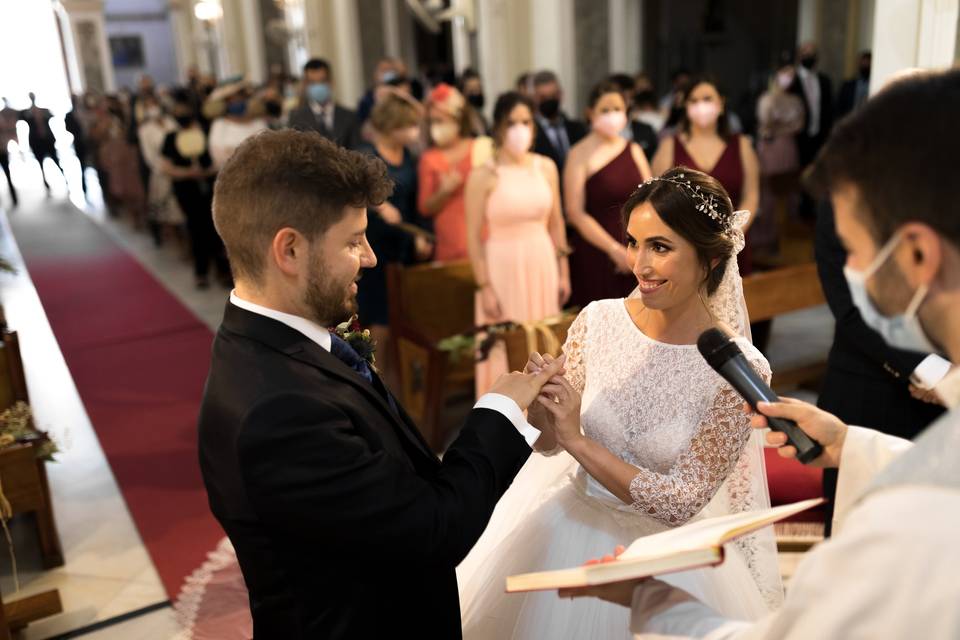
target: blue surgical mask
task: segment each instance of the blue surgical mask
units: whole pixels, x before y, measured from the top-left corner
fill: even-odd
[[[902,239],[902,235],[898,232],[881,249],[871,264],[863,271],[858,271],[848,266],[844,266],[844,274],[848,283],[853,302],[861,314],[865,323],[880,334],[889,345],[896,348],[927,353],[934,353],[938,352],[927,336],[918,319],[917,313],[928,292],[928,285],[923,285],[917,289],[906,309],[902,314],[890,317],[882,315],[871,300],[867,290],[866,283],[889,258]]]
[[[245,115],[247,106],[246,102],[238,101],[228,103],[226,109],[226,113],[233,116],[241,116]]]
[[[307,93],[310,100],[318,103],[325,104],[331,99],[331,92],[329,84],[324,82],[320,82],[318,83],[311,83],[307,88]]]

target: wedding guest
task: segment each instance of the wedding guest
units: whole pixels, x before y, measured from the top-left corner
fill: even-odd
[[[799,176],[800,162],[795,137],[803,127],[804,105],[797,96],[787,92],[794,80],[795,72],[791,54],[787,53],[781,56],[781,64],[770,80],[768,88],[757,103],[758,134],[757,151],[760,176],[759,208],[748,240],[755,249],[763,250],[770,255],[776,255],[779,249],[778,226],[778,202],[785,218],[797,210],[799,194]]]
[[[489,125],[483,113],[485,105],[485,96],[483,90],[482,79],[478,72],[472,68],[468,68],[462,73],[459,83],[459,90],[472,108],[473,113],[471,126],[473,135],[489,135]]]
[[[926,350],[941,348],[955,366],[935,389],[950,410],[913,443],[863,427],[848,426],[835,416],[802,402],[790,400],[761,405],[751,424],[756,428],[767,428],[766,416],[790,419],[825,448],[815,465],[839,470],[834,536],[803,555],[781,609],[754,623],[725,619],[686,592],[655,579],[560,594],[564,596],[593,594],[633,608],[631,629],[634,633],[720,640],[796,640],[810,638],[960,638],[960,582],[955,577],[960,558],[960,448],[960,327],[960,229],[952,206],[960,162],[951,154],[929,162],[938,149],[960,146],[960,128],[955,115],[960,107],[960,71],[954,69],[894,81],[834,129],[812,170],[812,186],[828,192],[836,214],[836,230],[849,251],[846,270],[860,291],[855,304],[890,347],[903,348],[923,344]],[[786,458],[797,454],[781,432],[770,432],[765,439]]]
[[[303,68],[302,90],[299,106],[290,113],[288,125],[292,128],[304,131],[316,131],[344,147],[355,149],[360,145],[360,133],[355,112],[342,106],[336,102],[336,89],[331,67],[325,59],[313,58],[306,63]]]
[[[85,169],[90,165],[90,150],[87,141],[86,127],[80,112],[84,106],[78,95],[71,95],[71,111],[64,115],[65,130],[70,133],[73,139],[72,144],[80,166],[82,188],[86,198],[88,192],[88,187]]]
[[[478,327],[508,321],[523,322],[536,321],[557,314],[570,297],[569,254],[559,192],[559,175],[555,165],[544,156],[531,152],[535,126],[533,102],[516,92],[509,92],[499,97],[494,109],[494,135],[496,151],[492,160],[470,174],[466,187],[467,247],[478,289],[475,314]],[[501,343],[491,351],[488,358],[476,366],[476,388],[478,397],[488,390],[499,375],[508,371],[506,352]]]
[[[684,111],[675,134],[663,140],[652,162],[653,174],[659,176],[674,166],[686,166],[706,173],[717,179],[728,193],[736,209],[749,211],[752,219],[756,214],[759,197],[759,172],[757,156],[748,137],[730,132],[725,99],[715,82],[707,78],[696,78],[690,81],[683,94]],[[753,270],[749,243],[737,258],[742,275],[746,276]]]
[[[557,76],[553,71],[540,71],[532,77],[533,95],[537,110],[534,150],[537,154],[544,155],[552,159],[561,173],[570,149],[588,133],[584,123],[569,117],[562,111],[563,91]]]
[[[140,174],[140,161],[137,146],[129,143],[127,137],[127,119],[130,115],[124,109],[122,100],[115,96],[107,96],[94,126],[89,136],[96,141],[98,157],[98,170],[103,170],[106,177],[104,196],[110,214],[116,216],[127,215],[138,228],[144,221],[146,195],[143,180]]]
[[[6,98],[1,98],[2,108],[0,111],[0,164],[6,179],[13,206],[17,206],[18,202],[18,195],[12,180],[9,165],[9,154],[8,147],[11,142],[17,142],[17,137],[16,124],[19,118],[17,112],[10,107]]]
[[[167,135],[177,130],[177,122],[164,111],[156,98],[145,98],[143,102],[143,121],[138,130],[139,145],[145,161],[151,172],[148,183],[147,204],[147,214],[155,245],[160,247],[166,234],[178,235],[185,219],[173,191],[171,179],[163,170],[163,157],[162,150]]]
[[[66,180],[56,147],[56,140],[49,123],[53,116],[49,110],[38,106],[36,100],[36,96],[32,91],[29,95],[31,106],[22,112],[19,119],[27,123],[29,129],[28,144],[32,153],[40,166],[41,175],[48,197],[51,190],[43,169],[44,159],[50,158]]]
[[[397,92],[389,94],[377,103],[369,117],[374,139],[370,145],[362,145],[359,149],[382,160],[394,185],[393,191],[385,201],[372,207],[368,215],[367,237],[378,258],[377,263],[364,271],[364,284],[358,296],[360,322],[369,330],[379,345],[378,363],[392,383],[395,376],[394,363],[389,361],[390,339],[386,269],[387,263],[410,264],[430,258],[433,248],[427,234],[431,220],[421,216],[417,209],[418,180],[417,175],[417,160],[408,147],[420,139],[422,112],[419,104]]]
[[[213,120],[209,130],[209,147],[214,169],[222,167],[239,145],[248,138],[266,129],[267,124],[264,118],[250,111],[251,95],[250,89],[245,83],[237,82],[219,88],[211,94],[209,101],[214,102],[223,101],[225,105],[223,115]]]
[[[420,158],[419,165],[418,205],[422,215],[432,218],[436,239],[435,259],[443,261],[467,259],[466,220],[464,204],[464,186],[473,166],[472,110],[461,93],[448,84],[438,84],[428,96],[427,109],[430,124],[429,135],[431,146]]]
[[[632,110],[636,100],[635,82],[633,77],[626,74],[612,74],[607,80],[618,86],[623,97],[626,107],[627,123],[621,133],[624,138],[637,143],[647,158],[652,158],[658,145],[657,130],[641,120],[632,117]]]
[[[625,297],[637,286],[627,259],[625,231],[620,209],[640,183],[652,176],[646,156],[638,144],[624,139],[620,134],[627,123],[626,104],[619,85],[604,81],[593,88],[589,96],[587,113],[591,123],[591,132],[571,149],[564,171],[564,200],[567,217],[575,231],[570,238],[570,254],[571,304],[582,308],[594,300]]]
[[[862,105],[869,96],[869,90],[872,60],[872,52],[863,50],[859,55],[857,75],[846,80],[841,86],[838,95],[835,115],[838,120]]]
[[[213,225],[211,212],[213,182],[216,174],[210,152],[208,139],[195,112],[188,96],[181,92],[175,96],[173,116],[178,125],[178,129],[167,134],[161,150],[163,172],[172,179],[174,194],[185,217],[193,255],[195,286],[199,289],[210,288],[209,273],[211,261],[216,264],[219,277],[224,284],[230,284],[230,274],[223,245]]]
[[[806,42],[799,47],[797,55],[800,64],[796,66],[796,77],[789,90],[803,100],[806,108],[806,116],[803,128],[797,135],[797,141],[801,167],[807,167],[814,159],[827,137],[833,124],[834,104],[831,80],[827,75],[817,70],[818,60],[817,46],[811,42]],[[811,221],[815,213],[815,203],[805,192],[801,192],[800,214]]]

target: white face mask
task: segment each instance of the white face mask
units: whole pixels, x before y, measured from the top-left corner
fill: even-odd
[[[456,123],[446,122],[435,123],[430,126],[430,134],[433,141],[438,147],[445,147],[451,143],[457,136],[458,132],[458,127]]]
[[[518,123],[510,127],[506,132],[504,139],[504,148],[508,150],[511,154],[517,157],[522,157],[530,148],[532,141],[532,135],[531,128],[525,124]]]
[[[928,285],[923,285],[917,290],[903,314],[891,317],[884,316],[872,302],[867,291],[866,283],[890,257],[902,238],[899,231],[886,243],[865,271],[858,271],[848,266],[844,266],[844,274],[848,283],[854,304],[860,312],[865,323],[880,334],[887,343],[896,348],[927,353],[939,352],[930,341],[921,325],[917,316],[918,309],[924,300],[928,291]]]

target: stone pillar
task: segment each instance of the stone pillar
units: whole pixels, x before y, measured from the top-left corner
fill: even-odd
[[[958,19],[960,12],[960,0],[885,0],[876,3],[873,39],[873,55],[871,81],[871,95],[880,89],[890,76],[903,69],[915,67],[924,68],[944,68],[953,65],[957,55]]]
[[[190,67],[200,68],[199,58],[203,56],[198,55],[198,43],[194,31],[195,18],[193,14],[192,3],[187,0],[171,0],[169,4],[170,20],[174,41],[174,51],[177,62],[179,79],[183,84],[187,79],[187,72]]]
[[[634,74],[643,69],[643,0],[609,0],[609,49],[610,71]]]
[[[334,81],[338,100],[347,105],[355,105],[364,91],[363,64],[360,42],[362,38],[359,27],[357,6],[354,0],[305,0],[305,19],[306,43],[309,57],[322,57],[327,59],[333,68]]]
[[[581,24],[577,23],[583,5],[588,2],[595,5],[606,5],[595,0],[531,0],[530,5],[530,23],[531,71],[549,70],[555,72],[559,78],[564,92],[563,108],[573,118],[579,118],[581,99],[580,80],[582,76],[578,67],[578,53],[582,55],[586,53],[581,49]],[[606,56],[606,48],[601,46],[602,40],[590,43],[592,51],[603,48]]]
[[[582,111],[586,103],[587,96],[593,85],[608,75],[611,69],[610,48],[601,45],[609,39],[610,20],[608,3],[601,3],[594,0],[575,0],[575,41],[576,59],[574,65],[578,79],[575,109],[570,112],[571,117],[582,118]]]
[[[817,42],[819,39],[819,17],[821,0],[798,0],[798,7],[797,36],[797,46],[807,42]]]
[[[266,58],[264,24],[261,13],[259,0],[241,0],[240,5],[242,24],[242,31],[245,47],[245,69],[247,80],[259,85],[265,81],[267,68]]]
[[[531,11],[529,0],[477,0],[477,41],[479,58],[478,65],[488,103],[492,104],[500,93],[514,88],[514,83],[519,73],[534,70],[533,58],[531,54],[536,38],[532,38]],[[554,39],[559,38],[558,34],[553,34]]]
[[[83,90],[107,93],[116,91],[114,68],[106,35],[103,0],[62,0],[62,4],[67,13],[70,27],[70,33],[74,47]]]

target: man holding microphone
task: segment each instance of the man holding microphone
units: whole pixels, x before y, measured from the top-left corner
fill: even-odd
[[[792,400],[760,405],[752,426],[764,429],[767,416],[788,418],[824,447],[814,466],[838,469],[839,476],[834,518],[834,537],[807,553],[789,586],[783,607],[762,620],[750,623],[724,619],[687,593],[658,580],[563,592],[560,596],[597,596],[632,608],[632,632],[692,638],[737,639],[960,637],[960,405],[960,255],[960,201],[957,194],[960,160],[954,151],[960,146],[960,69],[920,74],[892,83],[834,130],[810,172],[810,185],[829,194],[836,213],[837,232],[849,254],[845,271],[855,301],[865,320],[895,348],[922,345],[947,357],[955,366],[935,389],[949,411],[913,443],[865,428],[850,426],[809,404]],[[771,431],[766,438],[785,458],[796,455],[783,434]]]

